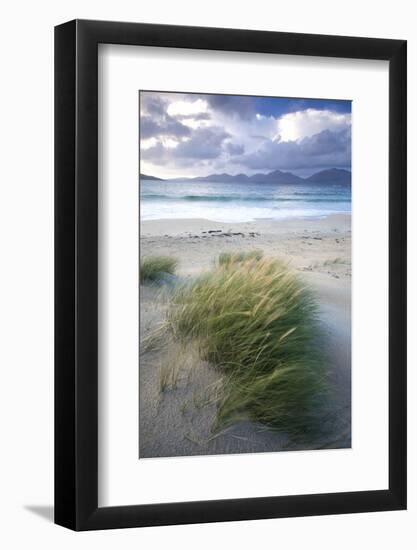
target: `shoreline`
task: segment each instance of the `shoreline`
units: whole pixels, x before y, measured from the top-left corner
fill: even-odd
[[[223,223],[200,219],[172,219],[150,220],[140,223],[140,256],[155,255],[175,256],[179,262],[179,273],[183,275],[194,274],[208,267],[216,256],[222,252],[244,251],[250,249],[262,249],[265,255],[282,258],[297,269],[316,271],[320,263],[325,264],[334,271],[336,267],[347,266],[350,275],[350,266],[351,216],[339,214],[317,219],[263,220],[256,222]],[[336,260],[340,262],[339,266],[328,264]]]
[[[288,230],[307,229],[311,226],[316,226],[323,230],[329,229],[331,225],[342,231],[350,229],[351,221],[351,214],[343,213],[324,216],[294,217],[281,219],[267,218],[262,218],[249,221],[239,221],[223,222],[215,221],[204,218],[160,218],[152,220],[143,220],[140,222],[141,236],[155,235],[163,235],[169,230],[172,236],[185,231],[201,228],[206,228],[211,225],[217,229],[223,226],[228,227],[260,226],[266,228],[272,227],[281,231]]]

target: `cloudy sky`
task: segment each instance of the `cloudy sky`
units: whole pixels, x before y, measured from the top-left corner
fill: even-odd
[[[351,102],[346,101],[219,95],[149,92],[141,91],[140,96],[140,148],[141,172],[159,177],[203,176],[213,173],[245,174],[250,175],[257,172],[268,172],[277,169],[307,176],[322,169],[351,167]]]

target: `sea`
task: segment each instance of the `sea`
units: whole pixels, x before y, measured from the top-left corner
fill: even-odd
[[[294,184],[288,185],[264,183],[229,182],[225,183],[217,182],[163,181],[140,179],[140,204],[141,220],[201,218],[219,222],[247,222],[260,219],[323,218],[333,214],[351,214],[351,189],[350,185],[332,184]]]

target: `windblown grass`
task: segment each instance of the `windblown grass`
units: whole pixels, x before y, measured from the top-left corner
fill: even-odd
[[[277,430],[284,431],[295,437],[306,437],[316,430],[317,407],[326,392],[326,369],[319,353],[319,331],[316,316],[316,304],[312,295],[286,265],[274,259],[254,257],[249,259],[221,261],[209,272],[198,278],[193,284],[175,290],[168,314],[168,321],[175,337],[183,342],[197,341],[201,359],[209,361],[224,373],[222,394],[218,402],[215,430],[222,429],[239,420],[249,418]]]
[[[149,256],[141,259],[140,264],[140,282],[154,282],[161,278],[165,272],[166,273],[173,275],[178,263],[176,259],[171,257],[165,256]]]
[[[263,250],[253,249],[255,250],[244,252],[245,251],[237,252],[224,252],[219,255],[217,263],[220,265],[224,265],[226,264],[243,262],[249,260],[255,260],[259,261],[263,256]]]
[[[163,363],[160,368],[159,375],[159,386],[160,392],[164,392],[168,389],[175,389],[177,386],[180,374],[181,367],[179,363],[169,364],[171,363]]]

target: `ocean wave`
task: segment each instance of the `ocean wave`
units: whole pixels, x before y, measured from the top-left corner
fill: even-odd
[[[338,186],[302,186],[287,185],[279,187],[274,185],[212,184],[208,183],[196,185],[187,183],[171,185],[162,182],[142,183],[140,187],[140,208],[142,220],[151,219],[201,218],[224,222],[241,222],[259,219],[279,219],[312,217],[316,218],[338,213],[349,213],[351,209],[351,201],[350,188]]]
[[[311,191],[300,191],[302,192],[294,191],[292,194],[296,196],[312,196],[320,194],[322,196],[333,196],[335,195],[342,196],[347,194],[346,189],[347,188],[334,187],[333,186],[332,191],[325,191],[321,189],[320,189],[319,193],[317,190]]]
[[[346,208],[342,208],[338,210],[317,208],[284,208],[244,206],[229,209],[226,205],[222,207],[206,207],[202,208],[198,203],[191,204],[183,203],[180,206],[173,208],[166,205],[155,208],[149,203],[143,202],[141,206],[140,219],[144,221],[146,220],[165,219],[181,219],[185,218],[198,219],[207,219],[212,221],[232,223],[247,222],[253,221],[259,219],[270,219],[279,220],[293,218],[322,218],[332,214],[350,214],[350,209]]]

